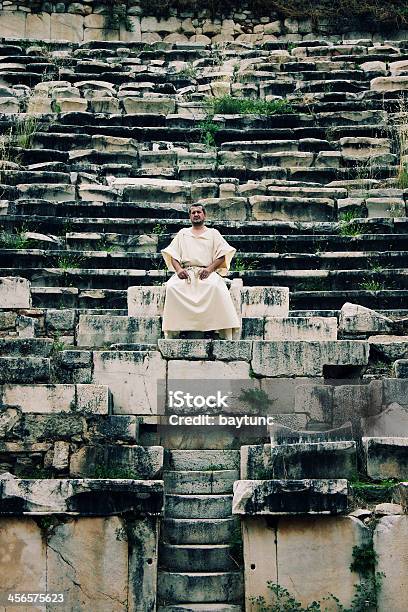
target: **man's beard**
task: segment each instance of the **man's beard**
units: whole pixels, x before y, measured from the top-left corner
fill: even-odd
[[[200,226],[204,224],[204,220],[193,220],[191,221],[194,226]]]

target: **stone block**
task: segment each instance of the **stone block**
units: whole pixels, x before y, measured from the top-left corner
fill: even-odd
[[[174,113],[176,108],[176,104],[175,100],[167,97],[160,98],[134,97],[128,96],[122,98],[122,103],[126,114],[147,114],[168,115]]]
[[[408,379],[408,359],[399,359],[395,361],[394,366],[395,375],[397,378],[404,379]]]
[[[339,319],[339,332],[350,334],[359,334],[366,333],[366,334],[378,332],[388,333],[392,331],[394,322],[389,318],[382,315],[371,309],[358,305],[346,302],[341,309]]]
[[[141,420],[139,417],[127,415],[104,415],[102,416],[93,416],[92,421],[88,421],[88,431],[87,438],[92,444],[107,441],[112,444],[115,441],[124,442],[130,444],[134,444],[138,441],[139,433],[139,425]]]
[[[397,403],[392,403],[384,410],[381,413],[361,419],[361,429],[364,436],[369,437],[383,437],[381,436],[397,437],[401,435],[408,435],[408,410]]]
[[[47,382],[50,377],[50,361],[48,358],[36,357],[0,357],[0,384],[15,383]]]
[[[408,76],[392,76],[390,77],[382,76],[371,80],[370,85],[370,89],[373,91],[381,92],[404,91],[408,89]]]
[[[374,480],[392,479],[405,480],[408,475],[408,437],[397,437],[393,438],[389,437],[365,437],[362,439],[368,476]]]
[[[242,317],[263,317],[267,316],[276,317],[287,317],[289,313],[289,289],[286,287],[269,287],[243,287],[241,290],[241,311]]]
[[[183,359],[187,360],[206,359],[210,357],[212,346],[211,340],[203,340],[199,339],[195,340],[166,340],[160,339],[158,342],[158,348],[162,355],[166,359]]]
[[[128,15],[129,22],[131,23],[131,29],[128,29],[123,25],[120,26],[120,33],[119,37],[120,41],[129,42],[141,42],[142,39],[140,17]]]
[[[252,208],[252,218],[256,220],[285,221],[303,221],[307,222],[326,221],[331,221],[334,217],[334,200],[326,198],[312,198],[269,196],[256,195],[249,198],[249,202]]]
[[[323,375],[323,368],[328,365],[335,366],[343,365],[352,366],[362,366],[368,363],[368,343],[352,341],[323,341],[319,342],[313,341],[309,342],[295,341],[253,341],[253,349],[252,368],[254,373],[262,376],[279,377],[308,376],[315,377]]]
[[[75,409],[76,402],[75,389],[75,385],[62,384],[44,385],[37,384],[35,385],[6,385],[3,386],[2,399],[3,404],[16,407],[24,413],[48,414],[62,412],[70,412]]]
[[[367,339],[370,345],[370,351],[372,348],[374,353],[379,354],[391,362],[399,359],[403,360],[408,358],[408,336],[378,335],[375,336],[371,336]]]
[[[143,352],[114,351],[110,352],[94,352],[94,362],[93,383],[106,384],[111,389],[114,414],[139,414],[143,415],[158,414],[160,407],[158,403],[158,381],[164,381],[166,377],[166,363],[159,352],[153,351],[149,353]]]
[[[96,348],[105,347],[116,343],[131,344],[140,342],[155,344],[161,335],[161,321],[159,317],[134,317],[103,315],[80,315],[77,331],[77,345]]]
[[[338,597],[342,605],[350,607],[355,591],[354,585],[359,582],[359,575],[349,570],[353,559],[352,552],[354,547],[368,543],[369,531],[360,520],[350,517],[308,517],[302,518],[281,518],[275,526],[271,526],[266,518],[258,517],[244,517],[243,522],[243,536],[245,577],[246,611],[257,612],[258,606],[250,600],[254,597],[263,596],[267,606],[272,605],[272,592],[267,586],[268,581],[279,584],[290,592],[305,608],[313,601],[321,601],[331,593]],[[332,609],[330,600],[322,605],[328,609]]]
[[[162,316],[163,312],[165,296],[165,287],[154,286],[152,287],[137,286],[133,287],[129,287],[127,294],[128,313],[129,317],[155,317]]]
[[[84,16],[79,15],[64,13],[63,14],[51,13],[51,38],[55,40],[66,40],[75,43],[83,42],[84,32]]]
[[[93,414],[109,414],[111,402],[111,394],[108,386],[104,385],[86,384],[78,384],[76,387],[76,410],[82,414],[90,415]]]
[[[252,342],[247,340],[228,341],[222,340],[214,340],[212,344],[212,352],[213,356],[216,360],[227,361],[250,361],[252,356]]]
[[[98,478],[102,473],[104,478],[127,478],[149,480],[161,479],[161,474],[163,466],[163,447],[148,446],[150,447],[105,444],[101,446],[85,446],[72,453],[70,463],[70,475],[75,477]]]
[[[49,40],[51,37],[51,14],[44,12],[39,14],[31,13],[27,14],[26,21],[26,38],[30,38],[38,40]]]
[[[50,592],[62,592],[72,609],[97,609],[103,612],[121,612],[125,610],[128,592],[128,543],[126,537],[120,534],[126,534],[126,525],[124,519],[116,516],[102,518],[80,519],[58,524],[52,531],[48,540],[47,553],[48,564],[47,579],[47,587]]]
[[[176,33],[181,27],[181,21],[175,17],[170,17],[167,19],[159,19],[159,21],[156,17],[148,16],[141,19],[141,31],[144,32],[172,33]]]
[[[68,469],[69,464],[69,454],[70,446],[68,442],[62,441],[57,441],[54,445],[53,451],[52,466],[55,469],[59,471]]]
[[[18,277],[0,277],[0,308],[4,309],[21,308],[30,308],[31,306],[30,282],[24,278]]]
[[[358,381],[354,384],[348,384],[345,379],[342,384],[333,386],[333,426],[340,426],[347,421],[351,421],[356,426],[361,418],[366,418],[378,414],[382,409],[382,386],[381,381],[372,381],[368,384],[362,384]]]
[[[265,323],[264,340],[302,340],[306,341],[311,340],[337,340],[337,318],[333,317],[290,317],[286,318],[280,317],[267,317],[265,319]]]
[[[76,313],[74,309],[63,309],[57,310],[51,309],[47,309],[45,317],[45,322],[47,330],[51,331],[64,332],[73,332],[75,324]]]
[[[15,518],[2,516],[0,520],[0,562],[1,580],[3,592],[21,592],[24,584],[24,590],[34,593],[47,591],[46,564],[46,542],[37,523],[31,518],[19,516]]]
[[[385,378],[383,380],[383,392],[384,404],[387,405],[394,403],[397,403],[404,407],[408,408],[408,381],[403,379]]]
[[[243,221],[247,220],[247,199],[242,197],[226,197],[224,198],[210,198],[201,200],[197,203],[203,204],[206,208],[207,214],[209,219],[214,220]]]
[[[378,593],[377,601],[378,609],[382,611],[405,612],[407,604],[408,580],[408,561],[406,544],[408,536],[408,516],[386,516],[380,519],[375,529],[373,538],[374,544],[374,549],[377,554],[377,560],[376,571],[384,573],[384,577]]]
[[[29,479],[23,480],[15,478],[2,480],[3,485],[0,500],[0,510],[5,514],[19,513],[23,512],[36,514],[41,513],[80,513],[84,516],[107,516],[128,511],[135,512],[135,517],[162,512],[163,500],[163,483],[146,480],[122,479]]]
[[[86,426],[85,419],[81,415],[64,412],[58,412],[51,414],[37,414],[25,413],[23,419],[24,434],[26,442],[41,441],[73,440],[77,441],[82,439],[86,430]]]
[[[221,380],[227,383],[236,380],[245,380],[249,379],[249,363],[242,361],[228,362],[220,361],[197,361],[191,362],[183,360],[176,360],[168,362],[168,378],[169,382],[179,380],[210,380],[214,381]]]
[[[14,38],[18,39],[25,38],[26,32],[26,17],[25,13],[15,10],[17,11],[4,11],[0,12],[0,36],[4,38]]]
[[[144,610],[154,610],[156,605],[157,577],[157,553],[159,533],[158,522],[154,516],[150,516],[138,521],[128,524],[128,530],[129,538],[132,544],[129,548],[128,569],[129,584],[128,587],[128,612],[138,612]]]
[[[275,445],[271,447],[271,478],[300,480],[305,478],[320,479],[332,479],[341,478],[352,479],[357,474],[357,464],[356,443],[352,441],[336,441],[332,442],[304,443]]]
[[[141,178],[133,178],[131,179],[116,179],[113,186],[120,191],[125,201],[141,201],[177,204],[183,204],[183,210],[186,202],[190,197],[191,193],[191,183],[174,180]]]
[[[347,512],[347,505],[348,493],[347,480],[339,479],[335,480],[309,479],[302,480],[239,480],[234,485],[234,492],[232,513],[242,515],[271,515],[275,516],[295,514],[339,514]]]

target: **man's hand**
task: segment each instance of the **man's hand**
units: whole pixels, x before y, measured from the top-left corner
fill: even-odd
[[[200,270],[198,275],[201,280],[203,280],[209,277],[209,276],[212,272],[212,270],[208,267],[207,267]]]
[[[179,279],[185,279],[183,280],[189,279],[189,274],[187,270],[182,268],[177,272],[177,275]]]

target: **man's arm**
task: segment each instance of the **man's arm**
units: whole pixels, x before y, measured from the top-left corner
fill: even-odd
[[[181,265],[179,261],[178,261],[172,257],[171,260],[174,268],[177,275],[180,279],[188,279],[189,277],[188,271],[184,269]]]
[[[223,257],[218,258],[215,260],[208,266],[200,270],[199,274],[199,278],[202,280],[206,279],[209,275],[220,267],[224,264],[225,264],[225,256],[221,256]]]

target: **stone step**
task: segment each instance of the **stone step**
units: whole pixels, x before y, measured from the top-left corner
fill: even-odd
[[[167,603],[182,603],[187,600],[198,603],[209,602],[232,603],[241,601],[243,594],[243,578],[241,572],[203,573],[185,573],[167,572],[159,571],[158,576],[158,599]]]
[[[165,516],[169,518],[227,518],[231,516],[232,500],[232,495],[178,495],[166,494],[165,512]]]
[[[4,384],[0,391],[1,405],[18,408],[22,413],[43,414],[70,413],[90,415],[108,415],[111,407],[111,398],[109,389],[106,385],[83,384],[40,384],[36,379],[34,384],[12,384],[12,378],[9,373],[6,380],[2,380]],[[41,369],[34,378],[41,380]],[[120,423],[117,419],[111,422]]]
[[[202,519],[198,518],[190,519],[186,519],[164,518],[162,525],[162,542],[177,544],[216,544],[229,543],[236,533],[239,526],[239,521],[234,517],[220,519],[216,518],[208,518]]]
[[[218,572],[238,569],[238,565],[234,558],[234,549],[228,544],[184,545],[162,544],[159,549],[160,566],[171,571],[184,572],[203,572],[205,571]]]
[[[0,356],[8,357],[15,356],[23,357],[30,356],[49,357],[55,347],[53,339],[43,338],[0,338]]]
[[[46,382],[50,380],[50,359],[42,357],[2,357],[0,359],[0,384]]]
[[[376,218],[368,219],[360,218],[353,220],[361,229],[361,235],[341,237],[338,222],[322,222],[318,221],[308,222],[274,221],[247,221],[243,227],[242,222],[225,220],[219,220],[215,223],[223,234],[238,241],[254,235],[265,241],[276,239],[277,243],[286,239],[291,240],[295,245],[298,235],[300,244],[308,245],[311,241],[330,240],[337,244],[350,242],[351,250],[355,250],[352,245],[365,240],[370,241],[382,240],[382,236],[397,240],[399,245],[408,230],[408,218]],[[125,217],[117,204],[111,216],[105,214],[108,205],[95,207],[96,216],[92,217],[88,214],[92,209],[92,203],[86,206],[83,217],[72,216],[69,206],[77,206],[77,203],[64,203],[58,204],[58,210],[45,211],[52,204],[38,200],[39,214],[32,218],[38,232],[67,236],[67,225],[72,231],[85,232],[118,233],[122,235],[133,236],[144,234],[154,234],[167,244],[169,240],[180,228],[188,226],[188,220],[180,213],[177,218],[161,215],[161,219],[145,217],[138,219]],[[18,214],[2,215],[2,226],[11,233],[17,229],[26,227],[26,221]],[[25,206],[33,202],[23,201],[13,202],[13,206]],[[67,213],[65,217],[57,216],[63,210]],[[119,205],[126,209],[128,203],[124,202]],[[246,235],[241,237],[243,228]],[[26,214],[33,214],[30,209]],[[214,225],[209,221],[208,226]],[[154,212],[149,208],[150,214]]]
[[[213,471],[165,471],[163,475],[166,493],[185,494],[193,494],[197,495],[204,494],[219,494],[232,493],[233,489],[233,483],[239,479],[239,470],[218,470],[214,469]]]
[[[371,271],[374,264],[370,262],[370,258],[375,259],[375,266],[382,268],[375,274],[381,273],[382,269],[403,268],[408,262],[408,251],[397,251],[389,252],[371,251],[306,253],[266,253],[257,251],[251,253],[239,252],[239,270],[253,270],[260,273],[270,269],[276,273],[306,270],[327,270],[335,272],[334,267],[338,268],[338,272],[365,270]],[[77,269],[98,270],[102,268],[138,270],[154,270],[163,271],[163,259],[160,253],[131,253],[99,251],[63,251],[59,250],[47,251],[40,249],[0,249],[0,256],[5,267],[13,264],[15,269],[24,268],[28,263],[39,268]],[[232,273],[235,265],[233,259],[231,266]]]
[[[189,470],[200,471],[226,470],[230,471],[239,469],[240,463],[240,454],[239,450],[188,450],[166,449],[165,456],[165,468],[168,470],[185,472]]]

